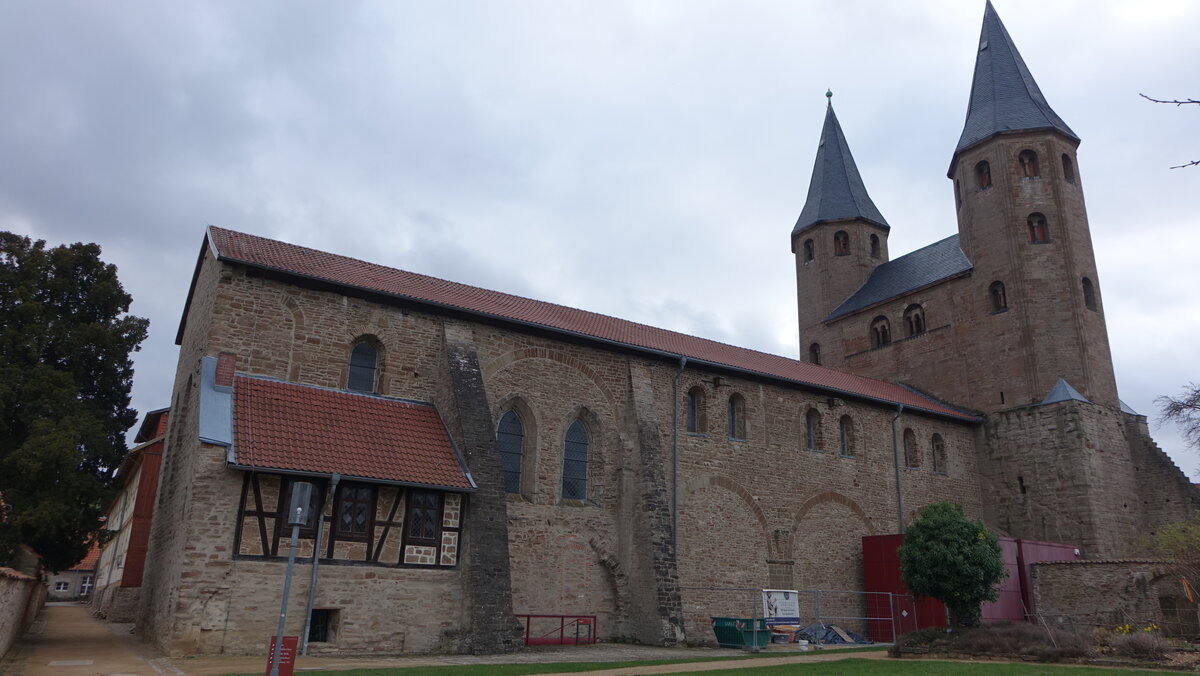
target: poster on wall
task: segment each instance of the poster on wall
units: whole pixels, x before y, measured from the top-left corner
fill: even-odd
[[[798,625],[800,621],[799,598],[798,590],[763,589],[763,616],[768,626],[781,625]]]

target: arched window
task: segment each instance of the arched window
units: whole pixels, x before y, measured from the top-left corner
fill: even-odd
[[[911,428],[905,428],[903,435],[903,446],[905,466],[909,468],[918,468],[920,465],[919,450],[917,445],[915,434]]]
[[[350,356],[346,386],[348,390],[364,392],[376,392],[377,348],[369,342],[360,340],[353,346]]]
[[[992,183],[990,167],[987,161],[980,161],[975,167],[975,173],[978,189],[983,190],[988,189],[992,187]]]
[[[1034,212],[1028,217],[1027,221],[1029,232],[1029,243],[1044,243],[1050,241],[1048,227],[1045,216],[1039,212]]]
[[[803,244],[803,248],[804,262],[812,262],[815,258],[815,244],[813,239],[807,239]]]
[[[924,333],[926,329],[923,309],[921,305],[917,304],[911,304],[906,309],[904,313],[904,320],[906,333],[906,337],[912,337]]]
[[[569,427],[565,437],[562,482],[562,498],[570,500],[587,500],[587,476],[589,437],[586,429],[582,422],[577,419]]]
[[[1076,182],[1072,159],[1065,153],[1061,156],[1062,162],[1064,180],[1068,183],[1073,184]]]
[[[736,393],[731,395],[728,401],[728,435],[730,439],[739,440],[746,440],[745,400],[741,395]]]
[[[1031,150],[1027,149],[1020,152],[1018,156],[1022,178],[1032,178],[1040,176],[1037,154]]]
[[[855,440],[853,426],[851,418],[847,415],[843,415],[839,420],[839,453],[841,456],[850,457],[854,455],[855,447]]]
[[[946,474],[946,457],[945,444],[941,435],[934,433],[931,438],[932,470],[935,473]]]
[[[1007,304],[1005,287],[1003,283],[999,281],[995,281],[989,287],[989,295],[993,312],[1001,312],[1007,310]]]
[[[819,450],[821,443],[821,428],[820,430],[821,416],[815,409],[809,409],[805,416],[805,425],[806,447],[809,451]]]
[[[1088,310],[1098,311],[1094,287],[1092,281],[1087,277],[1082,278],[1082,287],[1085,304]]]
[[[877,259],[881,257],[881,243],[880,238],[873,233],[870,238],[870,258]]]
[[[704,389],[699,386],[695,386],[688,391],[687,396],[687,432],[701,434],[705,432],[707,427],[706,422],[706,402]]]
[[[810,344],[809,349],[809,362],[815,365],[820,365],[821,362],[820,357],[820,344],[815,342]]]
[[[834,236],[834,251],[836,256],[845,256],[850,254],[849,234],[845,231],[837,231]]]
[[[879,348],[891,343],[890,321],[885,316],[878,316],[871,322],[870,329],[871,344],[872,348]]]
[[[522,492],[521,485],[524,448],[524,426],[520,417],[515,410],[509,409],[501,418],[497,428],[496,437],[500,456],[504,488],[507,493],[518,494]]]

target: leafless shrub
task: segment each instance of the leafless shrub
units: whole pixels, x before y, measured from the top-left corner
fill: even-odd
[[[1124,656],[1145,659],[1159,660],[1164,658],[1169,647],[1169,643],[1159,632],[1151,632],[1139,631],[1132,633],[1115,636],[1112,641],[1112,647],[1117,654]]]

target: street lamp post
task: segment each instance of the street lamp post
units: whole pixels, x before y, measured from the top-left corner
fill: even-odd
[[[298,541],[300,527],[308,522],[313,484],[306,482],[292,482],[291,487],[291,497],[288,515],[288,523],[292,528],[291,539],[275,642],[271,663],[270,676],[279,676],[279,664],[283,648],[283,639],[290,588]]]

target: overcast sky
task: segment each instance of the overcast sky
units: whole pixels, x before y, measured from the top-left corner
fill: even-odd
[[[150,335],[136,359],[134,404],[141,412],[167,405],[178,352],[173,342],[205,224],[213,224],[462,282],[591,310],[792,357],[798,354],[794,271],[788,236],[805,199],[828,89],[870,195],[892,226],[889,247],[893,258],[956,232],[952,184],[944,175],[963,123],[983,11],[983,0],[772,2],[546,2],[370,3],[338,2],[52,2],[8,0],[0,4],[0,227],[55,243],[97,241],[134,298],[133,312],[151,319]],[[1200,157],[1200,108],[1154,105],[1137,96],[1200,97],[1200,1],[997,0],[996,8],[1051,105],[1084,141],[1078,153],[1121,398],[1150,419],[1157,440],[1194,477],[1200,456],[1185,449],[1173,427],[1156,428],[1154,399],[1200,379],[1199,168],[1167,169]]]

